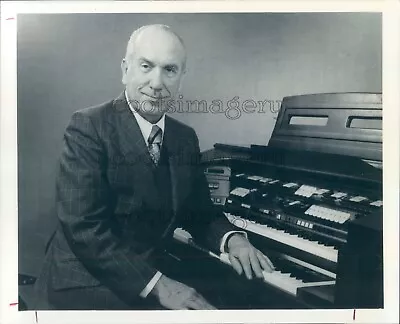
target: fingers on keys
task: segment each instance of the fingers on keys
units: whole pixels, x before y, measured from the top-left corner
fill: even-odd
[[[231,254],[229,254],[229,259],[232,266],[236,272],[240,275],[241,275],[243,271],[242,266],[239,260]]]
[[[269,259],[269,258],[262,253],[263,252],[257,251],[257,256],[260,263],[263,269],[268,272],[271,272],[275,270],[275,268],[273,264]]]
[[[249,280],[252,279],[252,268],[250,262],[250,254],[242,254],[238,256],[239,259],[242,267],[246,276]]]
[[[257,255],[257,253],[254,249],[252,250],[251,250],[249,254],[249,258],[251,263],[251,266],[255,274],[258,278],[262,278],[263,276],[261,266],[259,259]]]

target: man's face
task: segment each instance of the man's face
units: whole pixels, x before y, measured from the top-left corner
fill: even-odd
[[[166,104],[169,100],[173,100],[179,89],[181,80],[184,73],[185,57],[185,50],[176,36],[169,32],[159,28],[148,28],[138,35],[134,44],[133,51],[123,61],[121,65],[122,71],[122,81],[126,88],[127,94],[133,108],[139,112],[143,117],[151,122],[157,122],[166,111]]]

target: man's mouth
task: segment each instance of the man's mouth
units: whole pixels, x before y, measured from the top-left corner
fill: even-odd
[[[157,96],[153,96],[146,93],[141,92],[144,96],[148,98],[149,101],[158,101],[168,98],[167,96],[162,96],[162,95],[155,97]]]

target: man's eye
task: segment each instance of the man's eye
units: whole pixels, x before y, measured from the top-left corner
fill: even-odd
[[[150,69],[150,65],[145,63],[141,64],[142,71],[143,70],[145,70],[146,71]]]
[[[169,75],[175,74],[177,71],[178,70],[174,67],[166,67],[165,69]]]

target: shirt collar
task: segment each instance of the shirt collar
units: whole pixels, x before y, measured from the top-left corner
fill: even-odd
[[[146,144],[148,145],[148,139],[150,135],[153,126],[156,125],[162,130],[162,141],[163,141],[165,125],[165,113],[158,122],[154,124],[151,123],[138,114],[134,109],[131,104],[129,99],[128,98],[126,91],[125,92],[125,97],[129,107],[134,116],[135,117],[141,131],[141,132]]]

